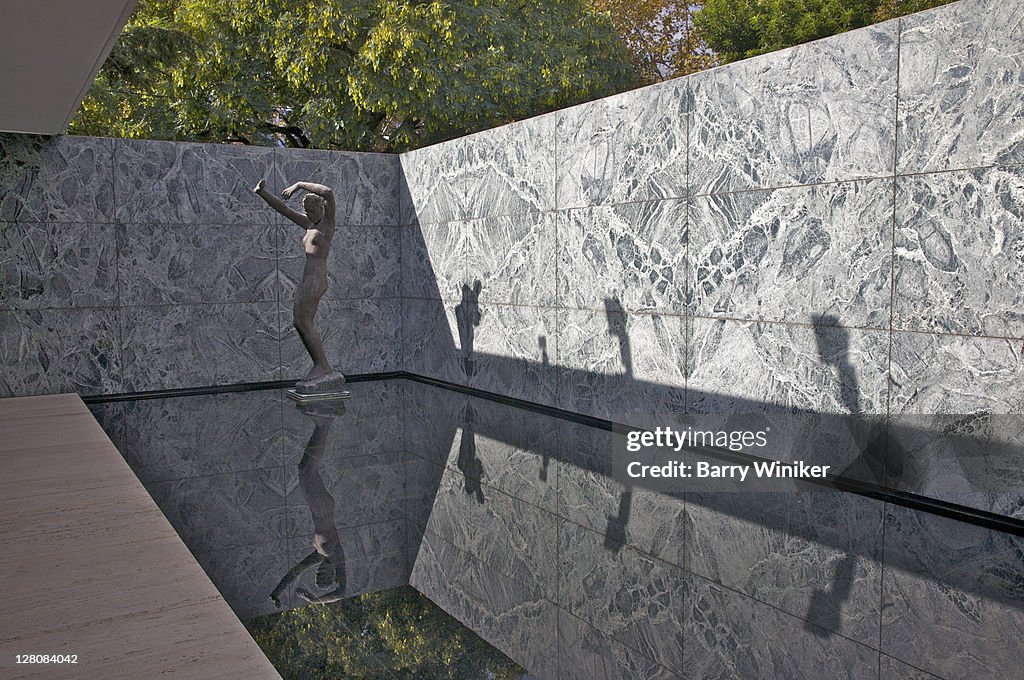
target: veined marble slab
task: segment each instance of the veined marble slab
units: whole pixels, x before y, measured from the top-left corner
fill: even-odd
[[[684,199],[659,201],[622,204],[570,210],[563,213],[558,225],[558,302],[560,306],[601,310],[608,299],[616,299],[626,312],[652,312],[685,313],[688,238],[687,203]]]
[[[458,171],[465,200],[463,216],[469,218],[520,215],[554,208],[556,171],[555,156],[555,129],[559,114],[553,113],[513,123],[461,138],[459,165]]]
[[[561,210],[569,208],[687,196],[687,80],[677,79],[579,105],[559,112],[557,126],[557,207]]]
[[[121,343],[117,312],[112,309],[65,309],[61,310],[31,310],[0,313],[0,395],[5,396],[48,394],[73,391],[85,395],[122,392],[124,388],[120,347]]]
[[[917,175],[897,178],[895,250],[894,328],[901,329],[1024,338],[1024,166]]]
[[[112,307],[118,304],[117,248],[114,224],[97,223],[0,222],[0,310],[81,307]]]
[[[281,363],[276,302],[254,303],[125,307],[119,311],[122,334],[123,387],[127,391],[166,389],[202,385],[278,380]]]
[[[1024,56],[1024,4],[1016,0],[964,0],[901,19],[898,148],[898,172],[909,173],[1000,164],[1024,163],[1024,127],[1020,124],[1024,111],[1024,79],[1021,75]]]
[[[128,305],[184,304],[242,302],[274,302],[277,298],[277,232],[274,226],[230,226],[210,224],[129,223],[117,225],[119,286],[122,303]]]
[[[0,134],[0,220],[23,221],[100,223],[112,221],[114,216],[113,140],[88,137],[44,137],[24,135]]]
[[[260,179],[267,179],[269,192],[281,191],[272,178],[275,149],[268,147],[239,147],[230,145],[131,140],[117,140],[114,147],[115,171],[116,219],[121,222],[146,223],[189,223],[266,225],[277,223],[280,216],[254,195],[252,190]]]
[[[463,219],[470,213],[466,208],[466,190],[460,164],[464,154],[462,138],[403,153],[400,158],[404,186],[401,197],[401,224],[441,222]]]
[[[889,328],[890,317],[893,190],[891,180],[872,180],[813,186],[693,197],[689,211],[691,308],[697,315],[809,323],[826,314],[834,318],[831,323],[862,327]]]
[[[892,175],[893,171],[897,74],[897,21],[891,21],[726,65],[688,77],[692,116],[689,138],[689,182],[693,195]]]
[[[519,214],[490,217],[468,222],[464,233],[464,262],[463,278],[466,283],[481,282],[480,300],[492,303],[555,306],[556,235],[561,236],[560,227],[564,222],[557,212]]]

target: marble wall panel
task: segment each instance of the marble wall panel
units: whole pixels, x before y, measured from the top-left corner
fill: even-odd
[[[210,224],[185,224],[143,223],[145,224],[117,224],[118,270],[121,300],[127,305],[181,304],[276,301],[277,235],[274,227],[266,226],[227,227]]]
[[[557,205],[559,209],[687,196],[687,111],[686,80],[678,79],[587,103],[558,112],[557,128]]]
[[[333,367],[345,374],[385,372],[399,370],[402,362],[401,332],[402,328],[401,301],[396,298],[389,299],[368,298],[352,300],[322,299],[317,312],[316,327],[322,338],[326,354]],[[280,345],[282,373],[285,379],[301,379],[313,364],[292,325],[291,301],[282,301],[280,312]]]
[[[8,134],[0,134],[0,220],[23,221],[101,223],[112,221],[114,214],[113,141],[109,139],[82,137],[48,137]]]
[[[895,249],[894,328],[994,336],[1024,337],[1024,167],[1007,167],[921,175],[897,178]]]
[[[459,164],[460,182],[465,195],[465,217],[518,215],[555,208],[555,129],[559,114],[549,114],[517,122],[461,138]]]
[[[118,303],[117,250],[114,225],[107,224],[29,222],[0,222],[0,310],[81,307],[115,307]]]
[[[569,421],[560,421],[560,456],[558,462],[558,514],[603,536],[605,545],[615,549],[627,544],[642,552],[678,566],[685,566],[685,535],[687,522],[683,494],[669,494],[622,482],[623,475],[613,467],[613,437],[612,432]]]
[[[686,321],[685,317],[623,313],[612,303],[603,311],[559,309],[559,407],[575,412],[628,424],[639,420],[645,422],[659,413],[682,413],[685,407],[686,365]]]
[[[442,222],[463,219],[468,215],[465,183],[461,163],[465,156],[462,138],[403,153],[400,157],[403,180],[401,203],[401,224]]]
[[[685,572],[679,567],[648,557],[629,547],[614,550],[606,544],[602,535],[562,519],[559,523],[558,603],[561,607],[612,637],[620,643],[643,653],[659,664],[678,674],[683,674],[683,619],[686,584]]]
[[[98,309],[32,310],[0,313],[0,396],[22,396],[68,392],[77,392],[84,395],[121,392],[124,388],[117,313],[112,310]]]
[[[889,448],[890,485],[896,488],[1007,515],[1024,517],[1024,380],[1024,341],[915,333],[894,333],[892,353],[892,435]]]
[[[280,191],[272,176],[275,149],[266,147],[241,147],[228,145],[130,140],[116,140],[115,145],[115,175],[116,219],[121,222],[136,223],[189,223],[265,225],[278,223],[280,216],[252,192],[259,179],[266,179],[269,192]]]
[[[694,318],[691,322],[690,369],[687,382],[688,410],[693,416],[693,426],[702,430],[766,432],[767,446],[743,448],[746,453],[765,458],[831,466],[829,473],[878,484],[885,483],[884,421],[888,405],[889,332],[858,329]]]
[[[466,379],[457,323],[453,306],[437,301],[402,298],[403,369],[416,374],[464,385]]]
[[[556,598],[558,561],[556,555],[556,517],[550,513],[490,487],[481,487],[479,478],[473,471],[447,468],[442,476],[429,518],[412,518],[425,521],[427,532],[470,554],[499,572],[543,594],[553,602]]]
[[[216,550],[196,555],[196,559],[239,619],[243,620],[279,611],[279,607],[269,598],[280,580],[293,565],[288,539],[280,540]],[[281,606],[287,609],[294,605],[290,591],[281,598]]]
[[[897,21],[890,21],[689,76],[692,118],[689,137],[689,182],[694,195],[891,175],[893,171],[897,74]]]
[[[692,572],[822,627],[829,634],[837,633],[877,649],[881,574],[883,504],[868,498],[826,490],[791,493],[749,493],[739,481],[731,491],[699,491],[686,493],[686,566]]]
[[[326,524],[332,520],[337,529],[394,521],[405,518],[404,507],[407,458],[402,453],[389,453],[375,456],[349,456],[342,462],[335,457],[331,459],[309,459],[303,464],[288,465],[285,469],[288,493],[289,536],[311,536],[320,522]]]
[[[463,281],[472,285],[478,280],[482,287],[477,299],[491,303],[551,306],[555,305],[556,239],[560,217],[557,213],[548,212],[490,217],[469,222],[465,235]]]
[[[880,680],[937,680],[938,677],[892,658],[884,654],[880,655]]]
[[[436,400],[432,402],[438,410],[450,407],[451,413],[432,413],[434,419],[449,417],[458,424],[455,436],[447,439],[446,455],[431,456],[431,460],[444,463],[449,469],[461,472],[470,486],[479,483],[551,512],[557,509],[557,461],[559,454],[561,421],[549,416],[466,395],[456,395],[451,405]],[[416,438],[421,445],[426,438]]]
[[[468,283],[466,268],[467,238],[472,221],[427,223],[405,227],[400,230],[401,246],[401,293],[403,297],[429,299],[459,300],[463,293],[463,285]]]
[[[1013,677],[1020,674],[1020,643],[1024,629],[1024,539],[930,514],[890,505],[886,517],[881,637],[882,652],[942,678]]]
[[[812,679],[826,677],[854,680],[876,678],[878,674],[878,652],[842,636],[829,632],[746,596],[692,575],[687,581],[685,627],[683,636],[684,652],[689,677],[702,678],[712,677],[741,679],[759,677]]]
[[[692,322],[692,338],[689,350],[690,371],[687,385],[690,392],[689,408],[693,413],[809,412],[832,413],[886,413],[887,391],[888,333],[841,327],[818,327],[695,318]]]
[[[564,680],[634,680],[639,677],[648,680],[677,680],[681,677],[642,653],[618,642],[614,638],[560,608],[557,613],[558,619],[558,677]]]
[[[465,378],[463,384],[480,389],[547,405],[556,405],[557,373],[551,359],[557,356],[556,312],[552,309],[506,305],[486,304],[478,305],[471,302],[456,307],[454,315],[460,335],[461,361]]]
[[[401,272],[401,229],[394,227],[358,227],[339,225],[334,235],[328,257],[328,286],[324,298],[337,300],[359,298],[397,298],[400,294]],[[296,286],[301,279],[306,259],[302,245],[303,231],[293,225],[287,225],[278,232],[279,297],[289,305],[294,299]]]
[[[402,221],[400,211],[401,180],[400,161],[396,155],[389,154],[279,148],[274,151],[279,191],[298,181],[307,181],[327,185],[335,194],[337,224],[356,225],[384,225],[395,226],[408,223]]]
[[[427,534],[429,540],[425,540],[417,554],[409,584],[425,595],[449,614],[473,630],[523,667],[533,676],[543,680],[552,680],[557,677],[558,640],[557,633],[557,607],[539,593],[495,570],[445,541]]]
[[[262,543],[280,541],[286,538],[286,480],[284,468],[277,468],[229,473],[148,484],[146,488],[178,534],[194,553],[200,553]]]
[[[605,310],[610,300],[628,312],[658,311],[670,313],[685,313],[687,289],[687,202],[683,200],[620,204],[567,211],[558,225],[558,301],[560,306]]]
[[[121,308],[123,388],[127,391],[166,389],[206,385],[277,380],[280,372],[279,332],[275,302],[238,304],[176,305]]]
[[[890,321],[892,222],[892,180],[875,180],[793,188],[723,194],[691,199],[690,228],[692,308],[697,315],[766,320],[817,323],[827,315],[830,323],[864,327],[888,328]]]
[[[1018,2],[1000,2],[996,0],[968,0],[905,17],[901,20],[898,149],[898,172],[907,173],[1024,162],[1024,128],[1019,123],[1024,110],[1024,80],[1021,76],[1021,62],[1024,56],[1024,7]]]
[[[257,391],[236,393],[126,402],[123,407],[124,434],[118,448],[140,481],[147,483],[248,470],[279,467],[283,464],[280,444],[282,420],[281,412],[283,395],[273,392]]]

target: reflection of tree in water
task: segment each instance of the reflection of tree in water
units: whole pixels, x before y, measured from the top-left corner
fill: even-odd
[[[492,678],[496,680],[517,680],[527,676],[524,670],[411,587],[405,586],[380,592],[362,595],[328,605],[309,606],[255,618],[245,622],[247,629],[284,679],[347,678],[393,678],[397,679],[440,678]]]

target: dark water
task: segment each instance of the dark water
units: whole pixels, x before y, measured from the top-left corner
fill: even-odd
[[[689,485],[674,490],[626,481],[614,469],[612,434],[604,429],[406,380],[351,384],[352,398],[334,406],[299,407],[277,390],[96,404],[93,412],[223,595],[285,677],[424,678],[736,678],[905,677],[912,666],[953,677],[983,659],[988,669],[1013,669],[1024,632],[1024,540],[835,490],[794,489],[770,492]]]

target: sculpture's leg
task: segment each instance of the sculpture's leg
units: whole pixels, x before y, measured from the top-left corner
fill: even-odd
[[[293,308],[293,324],[313,362],[313,366],[307,375],[305,379],[310,380],[329,374],[332,370],[326,357],[321,337],[314,327],[313,321],[319,302],[320,296],[309,298],[299,294]]]

